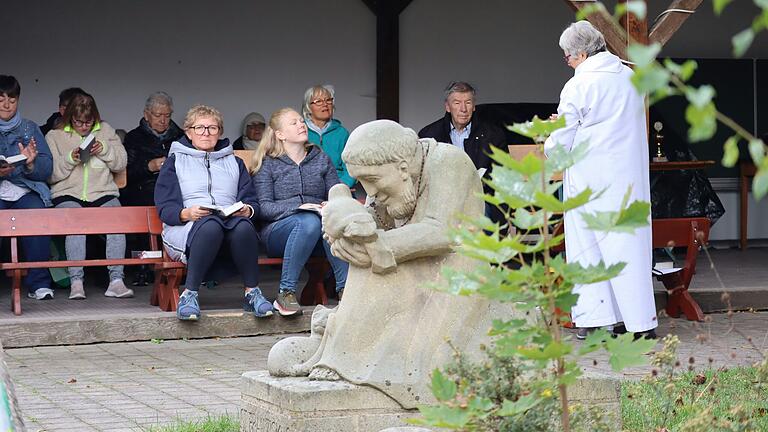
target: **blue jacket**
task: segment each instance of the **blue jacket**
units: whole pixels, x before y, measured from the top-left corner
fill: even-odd
[[[317,144],[330,158],[337,172],[339,179],[350,187],[354,186],[356,180],[349,174],[341,156],[349,136],[348,130],[342,126],[341,122],[335,119],[332,119],[328,128],[321,136],[308,125],[308,139],[310,143]]]
[[[0,180],[8,180],[17,185],[26,187],[39,195],[46,207],[52,206],[51,195],[47,182],[52,172],[53,162],[51,152],[46,141],[37,124],[27,119],[22,119],[18,126],[6,132],[0,131],[0,154],[7,156],[19,155],[18,142],[27,143],[32,136],[37,144],[38,154],[34,162],[34,169],[28,173],[24,164],[18,166],[11,175]]]
[[[328,192],[333,185],[340,183],[337,173],[329,157],[315,145],[310,145],[307,156],[298,165],[286,155],[276,158],[265,156],[260,169],[254,174],[253,179],[261,220],[266,225],[261,232],[261,238],[266,241],[274,222],[298,212],[299,205],[306,203],[320,204],[328,199]]]

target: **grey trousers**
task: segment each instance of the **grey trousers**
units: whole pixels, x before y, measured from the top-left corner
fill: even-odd
[[[65,245],[67,260],[84,260],[86,256],[86,235],[70,235],[66,236]],[[106,259],[121,259],[125,257],[126,243],[126,238],[124,234],[112,234],[107,235],[106,246]],[[110,281],[124,278],[123,265],[115,265],[113,266],[108,266]],[[82,267],[68,267],[69,273],[71,281],[80,280],[84,279],[84,272]],[[66,201],[55,206],[58,208],[77,208],[81,207],[77,202],[71,201]],[[120,202],[115,198],[103,204],[101,207],[121,207]]]

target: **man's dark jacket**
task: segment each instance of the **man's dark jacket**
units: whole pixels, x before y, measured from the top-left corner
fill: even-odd
[[[491,152],[490,146],[493,145],[501,149],[505,149],[507,145],[504,132],[498,127],[490,123],[483,122],[475,112],[471,119],[471,126],[470,135],[464,142],[464,149],[477,168],[487,168],[486,177],[490,174],[492,166],[492,161],[489,155]],[[450,137],[451,121],[450,113],[446,113],[444,117],[426,126],[420,130],[418,134],[420,138],[433,138],[439,142],[451,144],[452,142]],[[488,187],[484,184],[484,189],[488,192]]]
[[[140,205],[154,205],[154,190],[159,172],[151,172],[148,167],[149,160],[161,157],[167,157],[171,144],[183,136],[183,132],[172,120],[167,131],[160,137],[153,133],[145,120],[141,119],[139,126],[126,134],[124,145],[127,153],[127,185],[121,192],[121,201],[123,205],[135,206]]]

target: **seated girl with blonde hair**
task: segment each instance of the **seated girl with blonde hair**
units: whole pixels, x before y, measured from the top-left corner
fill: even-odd
[[[301,115],[291,108],[283,108],[272,114],[259,147],[254,156],[252,174],[262,222],[261,239],[266,245],[267,254],[272,257],[283,257],[283,263],[278,296],[274,303],[275,309],[282,315],[291,315],[300,311],[300,306],[296,298],[297,283],[302,269],[313,252],[324,253],[332,266],[336,284],[336,291],[341,297],[346,281],[348,264],[331,254],[329,245],[322,237],[320,209],[327,199],[330,188],[340,182],[337,172],[330,159],[319,147],[308,143],[307,127]]]

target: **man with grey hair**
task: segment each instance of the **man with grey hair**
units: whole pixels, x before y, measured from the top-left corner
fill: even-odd
[[[126,134],[124,144],[127,154],[127,186],[120,191],[120,200],[123,206],[154,206],[154,189],[161,166],[167,157],[171,144],[183,135],[181,128],[172,120],[173,102],[171,96],[164,92],[160,91],[151,94],[146,100],[143,115],[137,127]],[[146,285],[147,280],[151,281],[150,273],[141,271],[134,285]],[[145,245],[138,243],[138,240],[129,237],[129,247],[133,250],[146,249]]]
[[[491,145],[502,148],[507,145],[504,132],[497,126],[479,118],[475,111],[475,88],[467,82],[451,82],[446,88],[444,106],[446,112],[443,117],[421,129],[418,137],[425,138],[433,138],[440,142],[450,143],[465,151],[478,169],[483,168],[490,172],[492,166],[492,162],[489,156]]]
[[[485,170],[484,178],[490,178],[493,162],[489,155],[493,146],[504,149],[507,144],[504,133],[501,128],[493,124],[482,120],[475,111],[475,88],[467,82],[458,81],[449,83],[445,90],[445,115],[440,119],[422,128],[419,133],[420,138],[433,138],[439,142],[451,143],[457,147],[464,150],[473,162],[476,168]],[[503,215],[494,207],[486,205],[485,215],[496,221],[503,221]],[[484,183],[483,188],[486,194],[493,194],[492,188]]]

